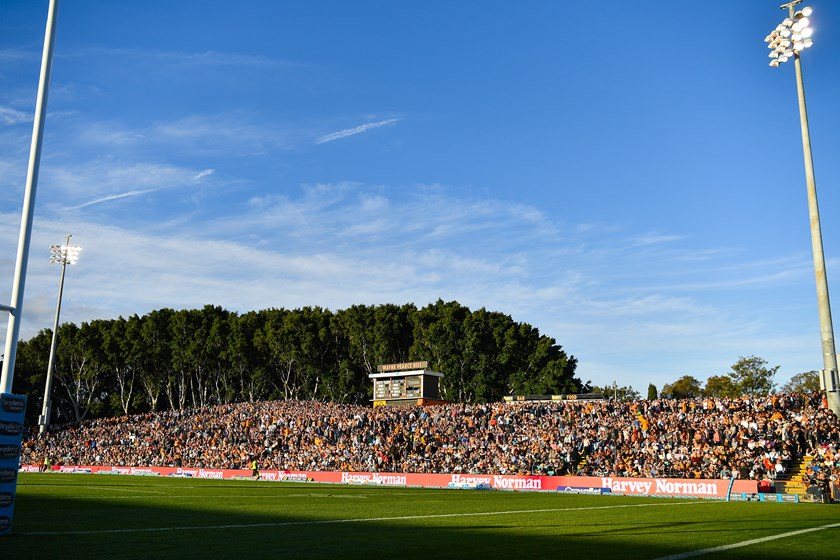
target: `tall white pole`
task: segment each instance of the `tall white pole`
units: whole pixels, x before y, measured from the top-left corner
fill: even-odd
[[[813,255],[816,283],[823,358],[822,386],[826,393],[827,402],[830,409],[840,416],[840,387],[837,387],[837,375],[838,371],[826,269],[816,188],[803,79],[799,52],[794,56],[805,170]],[[793,17],[793,5],[790,10]]]
[[[24,291],[39,169],[45,122],[58,6],[58,0],[50,0],[42,59],[27,178],[21,224],[14,281],[11,297],[11,305],[6,340],[2,373],[0,380],[0,393],[12,393],[15,359],[20,330],[20,323],[23,307]]]
[[[67,256],[70,248],[69,241],[72,236],[68,234],[65,238],[65,249],[63,253],[59,250],[59,255],[61,255],[61,272],[57,303],[54,322],[46,380],[44,398],[41,417],[39,419],[39,433],[42,437],[45,434],[50,423],[51,409],[51,401],[52,385],[57,344],[57,333],[58,329],[66,267],[68,263]]]

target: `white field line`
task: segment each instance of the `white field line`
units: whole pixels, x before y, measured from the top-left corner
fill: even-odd
[[[827,525],[793,531],[776,535],[769,536],[711,548],[692,551],[660,558],[655,560],[679,560],[743,547],[798,535],[822,530],[840,527],[840,523]]]
[[[634,504],[572,508],[557,508],[464,513],[436,514],[404,516],[324,520],[235,524],[204,526],[163,527],[149,528],[119,529],[109,529],[74,531],[45,531],[15,532],[22,536],[61,536],[95,534],[164,532],[194,530],[206,530],[271,527],[339,524],[348,523],[383,522],[428,519],[437,519],[461,517],[474,517],[512,515],[535,513],[570,512],[630,508],[680,506],[722,503],[718,502],[706,501],[702,502],[683,502]]]
[[[96,488],[98,492],[103,490],[107,491],[122,492],[133,492],[147,494],[164,494],[164,491],[146,490],[141,490],[131,487],[127,488],[123,488],[111,486],[101,486]],[[104,499],[113,499],[113,496],[89,496],[98,498],[101,497]],[[147,496],[141,496],[144,497],[149,497]]]

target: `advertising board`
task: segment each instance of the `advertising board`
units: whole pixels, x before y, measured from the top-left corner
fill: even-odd
[[[732,493],[754,494],[758,492],[758,483],[752,480],[728,480],[600,477],[472,474],[420,474],[416,473],[292,471],[260,470],[260,479],[265,481],[306,482],[363,485],[465,489],[490,489],[512,491],[548,491],[553,492],[720,499],[727,499],[729,487],[733,483]],[[53,471],[69,473],[157,476],[212,479],[253,479],[250,469],[216,469],[157,467],[138,467],[66,465],[53,467]],[[24,465],[23,470],[30,468]]]
[[[0,535],[10,534],[11,529],[21,448],[26,400],[25,396],[2,393],[0,397]]]

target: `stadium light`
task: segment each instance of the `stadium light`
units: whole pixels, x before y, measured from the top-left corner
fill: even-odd
[[[57,333],[58,329],[65,274],[67,264],[76,264],[81,248],[68,244],[72,235],[68,234],[65,238],[65,245],[52,245],[50,264],[61,264],[61,274],[51,344],[46,381],[42,413],[39,419],[39,434],[44,435],[50,422],[51,402],[51,391],[57,341]]]
[[[825,263],[813,164],[805,96],[800,57],[800,53],[813,45],[813,31],[809,17],[814,11],[809,7],[804,7],[796,12],[795,7],[803,0],[794,0],[779,7],[788,10],[788,15],[765,39],[770,50],[770,66],[777,67],[792,58],[794,62],[796,78],[810,220],[812,245],[816,280],[824,368],[820,374],[821,389],[825,391],[828,407],[840,417],[840,383],[838,383],[838,371]]]
[[[814,45],[811,37],[813,33],[808,17],[814,11],[808,6],[799,11],[794,11],[794,6],[802,1],[796,0],[781,6],[782,9],[789,9],[790,17],[785,18],[765,39],[771,52],[768,54],[771,59],[769,66],[776,67],[792,58],[798,59],[798,54],[805,49]]]

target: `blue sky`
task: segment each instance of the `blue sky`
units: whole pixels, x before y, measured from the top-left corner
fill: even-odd
[[[67,274],[61,320],[75,322],[215,304],[239,312],[266,308],[415,302],[420,307],[441,298],[509,314],[554,338],[579,361],[578,377],[599,384],[631,385],[642,393],[689,374],[701,380],[727,372],[740,356],[757,355],[780,367],[777,383],[822,364],[793,62],[770,69],[763,37],[785,17],[778,1],[752,0],[726,3],[648,1],[644,5],[616,0],[574,6],[556,1],[280,2],[65,0],[60,8],[21,335],[25,339],[52,325],[60,269],[49,265],[49,248],[71,233],[84,252]],[[0,1],[0,301],[10,299],[48,1]],[[813,0],[814,46],[802,55],[829,281],[840,279],[840,103],[840,3]]]

